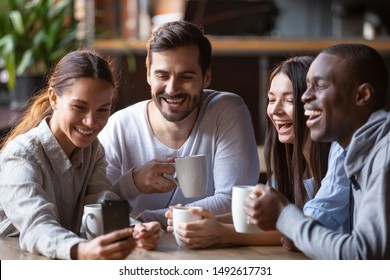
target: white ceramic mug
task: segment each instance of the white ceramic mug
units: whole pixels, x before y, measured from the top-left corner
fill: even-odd
[[[175,162],[174,166],[176,170],[174,177],[170,176],[170,177],[181,190],[186,198],[200,197],[205,195],[207,187],[207,164],[205,155],[192,155],[188,156],[175,158]]]
[[[182,241],[180,239],[176,232],[177,228],[180,224],[180,223],[197,221],[202,219],[201,215],[196,215],[192,214],[190,210],[194,208],[200,208],[198,207],[193,207],[177,206],[172,209],[173,215],[173,220],[174,234],[177,244],[182,247],[185,247],[185,243]]]
[[[102,211],[102,205],[100,204],[89,204],[84,206],[84,213],[82,219],[82,224],[84,229],[85,229],[88,240],[90,240],[100,235],[104,234],[103,220]]]
[[[244,203],[245,199],[249,196],[252,190],[256,188],[255,186],[243,185],[233,186],[232,197],[232,215],[234,227],[237,232],[244,233],[256,233],[261,231],[256,225],[248,223],[248,218],[244,210]]]

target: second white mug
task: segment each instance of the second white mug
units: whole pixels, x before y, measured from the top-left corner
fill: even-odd
[[[84,213],[82,219],[82,224],[86,232],[87,239],[90,240],[100,235],[104,234],[103,220],[102,211],[102,205],[100,204],[88,204],[84,206]]]
[[[173,208],[172,213],[173,211],[173,220],[174,234],[177,244],[182,247],[185,247],[185,243],[182,241],[180,239],[176,232],[178,227],[180,223],[187,222],[191,222],[200,220],[203,218],[199,215],[195,215],[191,213],[191,209],[195,208],[199,208],[197,207],[187,207],[183,206],[183,207],[178,206]]]
[[[171,178],[175,183],[179,187],[183,193],[184,197],[188,198],[199,197],[205,195],[207,187],[207,164],[205,155],[190,155],[192,156],[179,157],[175,159],[176,178]]]
[[[234,227],[237,232],[244,233],[256,233],[261,231],[256,225],[248,223],[248,219],[246,214],[244,210],[244,203],[245,199],[249,196],[251,192],[256,186],[242,185],[233,186],[232,197],[232,215]]]

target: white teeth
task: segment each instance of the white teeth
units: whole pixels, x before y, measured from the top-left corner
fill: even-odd
[[[275,124],[281,125],[290,124],[293,122],[287,121],[279,121],[275,120],[275,122],[274,120]]]
[[[321,111],[311,110],[305,110],[304,114],[307,116],[318,116],[322,114],[322,113]]]
[[[82,134],[89,135],[93,134],[94,132],[94,130],[84,130],[77,128],[76,129],[77,131]]]
[[[184,99],[185,98],[175,99],[165,98],[166,102],[169,103],[179,103],[183,101]]]

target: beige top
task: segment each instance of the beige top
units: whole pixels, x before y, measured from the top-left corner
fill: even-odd
[[[113,199],[118,198],[112,191],[112,187],[106,176],[106,164],[103,148],[97,139],[89,147],[77,149],[69,159],[56,140],[48,125],[48,117],[35,128],[16,138],[7,145],[0,155],[0,236],[14,236],[20,234],[19,240],[21,248],[33,253],[38,253],[52,258],[65,259],[70,259],[70,249],[73,245],[86,240],[78,236],[80,229],[84,204],[93,203],[106,197]]]

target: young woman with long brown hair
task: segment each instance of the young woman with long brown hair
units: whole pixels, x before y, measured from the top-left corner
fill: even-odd
[[[152,222],[138,225],[135,229],[127,228],[103,235],[89,241],[79,236],[84,205],[98,202],[106,198],[119,199],[112,191],[112,186],[106,176],[106,163],[103,149],[97,137],[107,122],[116,97],[116,84],[112,65],[95,52],[82,50],[69,53],[59,61],[48,80],[48,86],[32,99],[28,108],[19,124],[12,130],[1,146],[0,163],[0,236],[19,236],[20,245],[22,249],[54,258],[63,259],[124,259],[137,245],[149,249],[153,248],[161,236],[161,229],[158,223]]]

